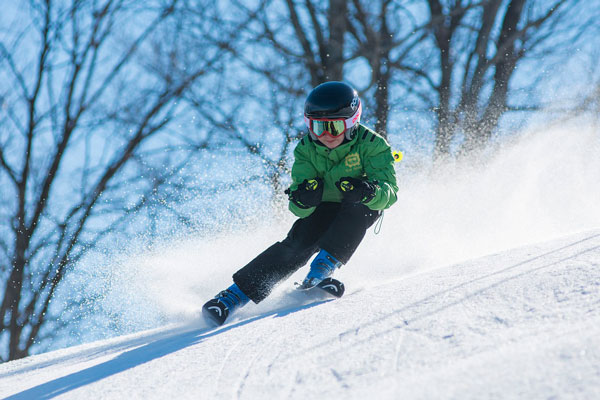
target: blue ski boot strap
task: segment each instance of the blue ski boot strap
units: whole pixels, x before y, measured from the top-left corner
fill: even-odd
[[[324,279],[332,275],[336,268],[340,268],[343,264],[328,252],[326,250],[322,249],[312,262],[311,264],[310,271],[307,278],[316,278],[320,280]]]
[[[250,300],[241,290],[235,283],[233,285],[219,293],[216,297],[219,301],[226,305],[227,309],[231,311],[237,308],[240,308],[247,304]]]

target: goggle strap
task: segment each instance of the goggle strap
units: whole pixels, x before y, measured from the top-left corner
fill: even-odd
[[[360,118],[362,111],[362,102],[359,101],[359,106],[357,110],[351,118],[344,120],[346,129],[348,129],[354,126],[360,119]]]

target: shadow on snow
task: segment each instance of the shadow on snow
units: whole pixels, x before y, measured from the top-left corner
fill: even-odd
[[[197,329],[173,335],[165,338],[157,339],[128,351],[122,353],[112,359],[85,369],[36,386],[6,398],[11,400],[22,399],[50,399],[76,389],[157,359],[191,346],[196,345],[209,338],[264,318],[273,317],[282,317],[303,310],[308,309],[332,300],[328,299],[315,302],[298,307],[293,307],[277,310],[240,321],[223,327],[203,329]],[[136,340],[132,345],[140,341]]]

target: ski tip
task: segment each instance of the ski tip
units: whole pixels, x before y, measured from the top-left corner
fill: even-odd
[[[338,298],[342,297],[345,291],[345,287],[342,282],[336,279],[332,278],[327,278],[319,283],[318,287],[333,296]]]
[[[206,322],[213,327],[215,327],[223,325],[229,314],[229,310],[221,303],[214,299],[213,298],[202,307],[202,314]]]

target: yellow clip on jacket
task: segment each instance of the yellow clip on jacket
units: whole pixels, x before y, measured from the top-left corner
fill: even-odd
[[[334,184],[343,177],[365,178],[372,182],[378,181],[378,188],[374,198],[365,205],[371,209],[380,210],[388,208],[396,202],[398,189],[391,148],[385,139],[372,130],[360,124],[357,132],[352,140],[344,143],[334,149],[330,149],[315,142],[307,135],[299,142],[294,151],[295,160],[292,169],[292,183],[290,190],[294,191],[303,180],[319,177],[324,180],[323,202],[342,202],[342,195]],[[290,211],[300,218],[308,217],[316,208],[302,209],[290,202],[289,207]]]

